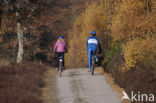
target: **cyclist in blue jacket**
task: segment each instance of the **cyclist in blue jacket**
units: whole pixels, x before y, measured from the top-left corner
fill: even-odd
[[[97,46],[99,49],[99,53],[103,52],[101,51],[101,47],[99,39],[94,36],[96,36],[96,32],[95,31],[91,31],[90,33],[92,36],[87,38],[87,47],[88,59],[89,73],[91,69],[91,60],[93,53],[93,52],[97,52]],[[97,63],[98,61],[98,59],[96,55],[94,57],[96,61]]]

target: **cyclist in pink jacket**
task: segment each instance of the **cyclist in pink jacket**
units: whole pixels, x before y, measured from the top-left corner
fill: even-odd
[[[57,55],[57,66],[56,70],[58,70],[59,64],[59,57],[63,57],[63,67],[65,70],[64,59],[64,53],[66,53],[68,51],[66,43],[64,40],[64,37],[61,35],[60,35],[56,43],[55,42],[54,51]]]

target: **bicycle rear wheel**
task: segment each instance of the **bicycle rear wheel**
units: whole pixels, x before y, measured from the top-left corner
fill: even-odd
[[[62,64],[59,64],[59,77],[63,76],[62,75]]]
[[[94,71],[95,67],[94,68],[95,62],[94,56],[92,56],[92,62],[91,71],[91,75],[94,75]]]

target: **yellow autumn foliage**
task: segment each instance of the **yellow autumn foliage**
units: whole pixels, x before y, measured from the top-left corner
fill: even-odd
[[[152,33],[156,28],[155,26],[156,22],[155,17],[156,19],[156,2],[153,0],[122,0],[122,2],[118,3],[116,7],[116,13],[114,15],[112,22],[112,26],[111,28],[112,32],[112,36],[113,36],[115,40],[120,40],[118,41],[126,42],[128,40],[132,40],[132,39],[137,37],[144,38],[148,35]]]
[[[105,29],[107,25],[107,18],[104,6],[106,4],[101,3],[99,6],[97,3],[93,3],[88,5],[84,13],[83,13],[79,16],[78,17],[74,23],[73,27],[73,31],[71,35],[70,35],[71,37],[69,42],[70,48],[69,47],[69,52],[66,57],[66,64],[69,66],[75,67],[78,66],[84,67],[87,66],[88,59],[87,56],[87,52],[86,41],[87,39],[90,35],[90,31],[95,30],[97,32],[97,36],[100,37],[102,37],[105,35],[101,34],[101,31]],[[102,39],[104,38],[100,38]]]
[[[129,70],[138,66],[138,63],[144,63],[145,65],[149,64],[145,62],[149,61],[154,62],[156,57],[156,18],[156,1],[154,0],[100,0],[100,3],[96,3],[94,2],[90,4],[86,7],[86,10],[82,14],[78,16],[73,24],[73,30],[71,34],[70,35],[69,48],[69,52],[66,57],[66,63],[68,66],[75,67],[81,66],[82,67],[87,66],[87,60],[86,39],[90,36],[89,32],[94,29],[97,33],[97,37],[100,38],[100,39],[104,52],[107,56],[107,49],[109,53],[109,45],[105,45],[110,41],[113,42],[112,37],[116,43],[120,43],[122,45],[121,49],[122,49],[125,61],[120,66],[122,65],[122,71]],[[104,31],[109,31],[108,34],[104,34],[107,33]]]
[[[156,61],[156,38],[150,37],[145,38],[147,39],[143,39],[137,38],[132,41],[130,41],[123,45],[123,52],[125,60],[125,64],[123,68],[122,69],[123,71],[128,70],[132,69],[130,68],[135,68],[137,63],[139,62],[148,61]]]
[[[156,15],[156,1],[154,0],[122,0],[122,2],[118,2],[115,7],[116,8],[114,16],[112,20],[112,25],[111,29],[113,38],[117,41],[119,41],[124,44],[122,44],[122,48],[125,61],[125,63],[123,67],[120,69],[124,70],[122,71],[129,70],[132,68],[134,68],[140,64],[137,63],[143,63],[149,61],[156,61],[156,60],[154,60],[156,57],[156,32],[156,19],[155,21]],[[147,65],[147,63],[144,64]]]

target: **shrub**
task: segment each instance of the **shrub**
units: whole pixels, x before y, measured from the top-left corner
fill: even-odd
[[[123,1],[119,3],[114,7],[116,8],[116,12],[114,15],[112,22],[112,29],[111,27],[112,32],[112,36],[113,36],[115,40],[118,40],[122,42],[126,42],[128,40],[132,40],[136,38],[137,37],[141,38],[145,38],[148,35],[153,35],[155,31],[155,27],[156,21],[155,23],[156,13],[156,7],[155,9],[156,4],[154,0],[121,0]]]
[[[78,17],[74,23],[73,28],[72,37],[69,43],[70,46],[68,55],[66,59],[68,67],[69,66],[74,66],[72,67],[81,66],[87,66],[87,60],[88,62],[87,55],[87,50],[86,43],[87,37],[91,36],[90,35],[90,31],[93,30],[95,30],[97,32],[97,36],[102,38],[100,38],[101,41],[105,40],[106,37],[107,39],[107,35],[103,34],[104,33],[100,32],[107,28],[107,16],[103,4],[99,5],[95,2],[88,5],[86,9],[84,13],[83,13],[79,16]]]
[[[125,64],[123,68],[121,69],[126,70],[128,70],[132,68],[135,68],[138,63],[139,62],[143,63],[147,63],[149,60],[150,62],[154,61],[152,62],[156,61],[156,38],[147,37],[149,38],[145,39],[141,39],[137,38],[132,41],[127,42],[124,46],[123,44],[123,51],[125,60]]]
[[[109,46],[107,50],[105,52],[105,56],[103,62],[103,66],[106,72],[110,72],[110,69],[112,73],[116,73],[116,72],[119,68],[120,67],[121,67],[123,61],[122,57],[123,58],[121,54],[121,47],[119,43],[111,42],[109,42]]]

